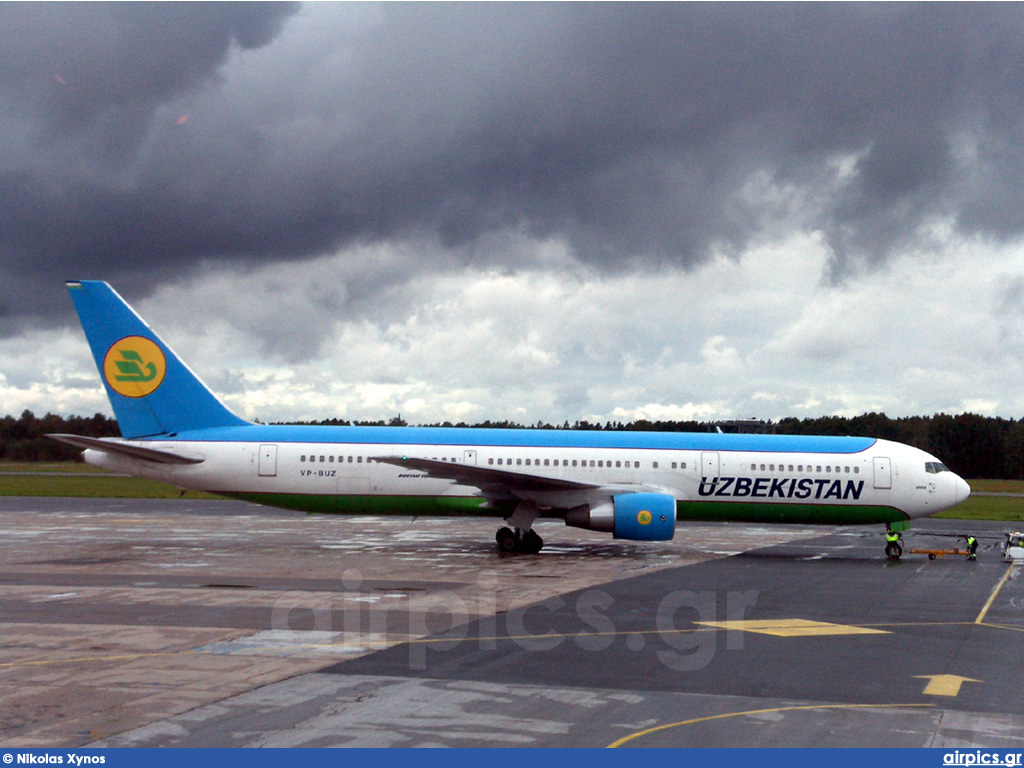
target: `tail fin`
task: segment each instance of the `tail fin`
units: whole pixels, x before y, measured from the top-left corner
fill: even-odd
[[[67,285],[99,370],[122,435],[126,439],[171,434],[201,428],[244,425],[248,423],[231,413],[223,404],[142,319],[107,283],[99,281],[69,281]]]

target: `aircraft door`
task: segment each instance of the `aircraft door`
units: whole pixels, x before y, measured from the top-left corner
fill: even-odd
[[[702,477],[707,479],[718,478],[720,474],[719,452],[702,452]]]
[[[473,466],[477,465],[477,450],[464,450],[464,464]]]
[[[260,446],[259,452],[258,471],[259,476],[264,477],[272,477],[276,476],[277,462],[277,445],[266,444]]]
[[[892,483],[891,458],[886,457],[874,457],[874,489],[891,489]]]

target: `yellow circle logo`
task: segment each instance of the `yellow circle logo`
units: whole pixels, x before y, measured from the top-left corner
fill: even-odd
[[[651,523],[652,519],[651,513],[647,510],[641,510],[638,515],[637,520],[640,525],[647,525]]]
[[[104,377],[110,388],[122,396],[134,398],[147,396],[157,389],[163,381],[166,371],[166,362],[163,352],[157,344],[147,338],[136,336],[130,336],[115,342],[106,353],[103,366]]]

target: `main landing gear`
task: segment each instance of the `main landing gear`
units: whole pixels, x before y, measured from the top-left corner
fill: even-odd
[[[518,528],[514,530],[507,527],[501,527],[496,534],[496,540],[500,551],[510,553],[517,552],[527,554],[536,554],[543,548],[543,540],[533,529],[524,531]]]
[[[527,554],[536,554],[543,548],[543,541],[539,535],[532,530],[533,523],[538,517],[540,511],[535,503],[529,500],[521,500],[516,507],[512,515],[505,519],[511,527],[501,527],[496,534],[496,540],[500,551],[510,553],[517,552]]]

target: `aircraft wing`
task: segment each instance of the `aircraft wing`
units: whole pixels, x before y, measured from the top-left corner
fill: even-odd
[[[48,437],[79,447],[108,453],[117,454],[164,464],[196,464],[204,462],[203,458],[161,449],[150,448],[116,439],[103,439],[65,434],[49,434]]]
[[[634,483],[598,484],[502,469],[405,456],[379,456],[372,460],[422,472],[431,477],[450,480],[461,485],[479,488],[481,496],[492,502],[507,501],[525,501],[535,503],[538,507],[567,509],[584,504],[593,504],[616,495],[646,492],[673,494],[671,490],[658,486]]]
[[[380,456],[372,460],[423,472],[431,477],[449,479],[463,485],[479,487],[486,492],[489,489],[504,489],[520,495],[532,492],[554,492],[595,490],[601,486],[594,484],[479,466],[428,459],[399,456]]]

